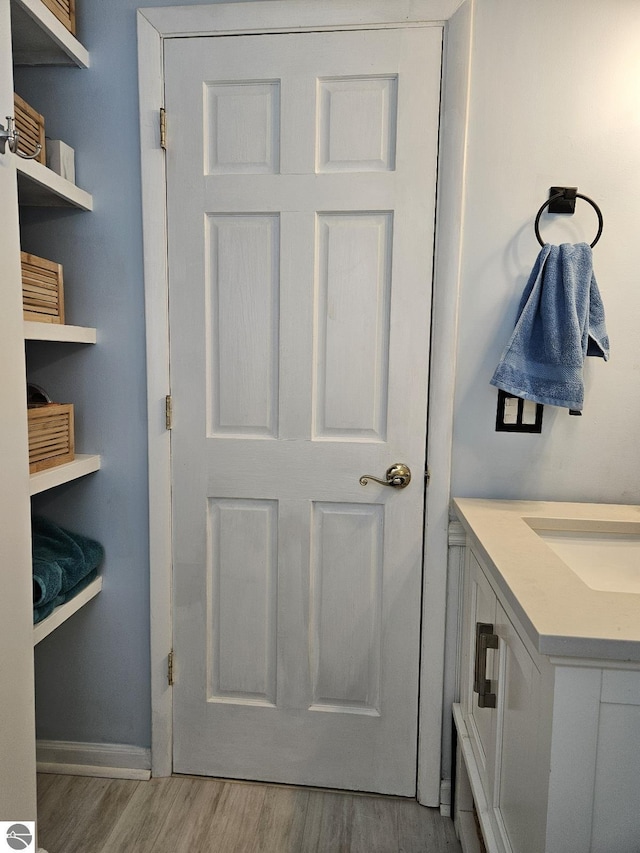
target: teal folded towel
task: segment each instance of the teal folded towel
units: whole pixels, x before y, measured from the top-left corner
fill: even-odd
[[[39,516],[34,516],[32,520],[32,542],[34,609],[34,624],[50,614],[54,607],[69,600],[90,582],[96,576],[98,567],[104,557],[104,550],[100,543],[79,534],[70,532]]]
[[[71,588],[62,596],[64,602],[69,601],[73,598],[92,581],[97,577],[98,573],[97,568],[94,568],[81,578],[76,585]]]
[[[32,559],[33,567],[33,602],[34,606],[43,606],[58,597],[61,591],[63,582],[63,575],[61,567],[56,561],[48,559],[42,559],[35,554]]]
[[[564,407],[577,413],[582,411],[584,394],[583,365],[585,356],[598,356],[607,361],[609,357],[609,342],[605,326],[604,309],[594,273],[591,247],[585,243],[580,244],[544,245],[537,258],[521,299],[514,331],[491,380],[491,384],[511,394],[540,403]]]
[[[51,614],[56,607],[64,602],[64,596],[60,596],[40,606],[34,606],[33,611],[33,623],[34,625],[41,621]]]

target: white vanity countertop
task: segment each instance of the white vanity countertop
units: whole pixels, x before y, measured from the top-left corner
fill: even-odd
[[[453,498],[453,507],[473,546],[491,571],[493,581],[523,625],[540,654],[624,661],[640,661],[640,593],[599,591],[585,584],[536,532],[531,525],[548,529],[574,529],[623,533],[640,531],[640,507],[627,505],[496,500]],[[637,568],[640,574],[640,548]]]

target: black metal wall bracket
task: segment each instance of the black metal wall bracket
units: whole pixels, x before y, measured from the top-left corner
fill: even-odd
[[[556,214],[575,214],[576,199],[578,191],[578,187],[551,187],[549,191],[549,198],[552,198],[560,193],[564,194],[561,197],[549,202],[548,209],[549,213]]]

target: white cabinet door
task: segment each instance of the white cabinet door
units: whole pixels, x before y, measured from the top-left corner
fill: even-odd
[[[496,741],[496,708],[479,706],[478,695],[474,690],[474,684],[476,672],[476,627],[479,623],[495,626],[497,599],[474,554],[468,549],[467,558],[467,580],[465,585],[466,607],[465,643],[467,647],[467,665],[465,674],[464,707],[466,720],[478,768],[488,802],[491,802],[491,794],[493,787]],[[496,687],[498,668],[498,656],[495,650],[488,648],[484,676],[492,682],[492,687]]]
[[[482,787],[482,801],[486,803],[485,828],[492,835],[487,841],[491,853],[537,853],[544,849],[544,842],[549,765],[544,748],[547,721],[541,715],[541,678],[539,670],[524,642],[508,617],[475,554],[468,548],[465,581],[465,610],[463,636],[464,682],[462,686],[462,707],[473,753],[473,763]],[[476,656],[479,622],[497,637],[498,649],[487,649],[486,662]],[[488,680],[487,688],[495,697],[495,707],[482,707],[474,687],[475,678]]]
[[[603,673],[598,725],[597,757],[593,798],[593,810],[592,853],[607,853],[612,850],[618,853],[637,853],[640,847],[640,671],[630,672],[610,670]]]
[[[510,847],[519,853],[539,853],[544,847],[546,808],[548,785],[548,763],[541,747],[545,722],[541,714],[541,676],[530,654],[502,607],[498,602],[496,617],[496,632],[499,636],[502,650],[497,691],[496,776],[494,803],[498,831],[504,836],[506,850]]]

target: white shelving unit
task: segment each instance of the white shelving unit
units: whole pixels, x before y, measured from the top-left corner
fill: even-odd
[[[34,638],[34,646],[51,633],[70,617],[91,600],[97,596],[102,589],[103,581],[101,577],[97,577],[86,587],[82,590],[71,600],[55,608],[53,612],[43,620],[34,626],[33,634]]]
[[[11,0],[12,26],[12,42],[14,65],[69,65],[84,68],[89,68],[89,54],[85,47],[72,35],[40,0]]]
[[[63,65],[89,68],[89,53],[40,0],[10,0],[11,14],[11,34],[14,65],[20,66],[49,65]],[[16,158],[19,206],[42,207],[71,207],[86,211],[93,210],[93,200],[90,194],[35,160]],[[78,454],[71,462],[30,475],[30,496],[35,495],[98,471],[101,466],[100,455]],[[97,340],[97,329],[89,327],[24,321],[24,340],[57,343],[95,344]],[[34,627],[33,634],[34,645],[41,641],[100,592],[102,588],[102,578],[98,577],[70,601],[56,608],[51,615]]]
[[[89,211],[93,209],[93,200],[91,195],[35,160],[23,159],[18,159],[16,164],[18,173],[18,184],[19,204],[27,206],[50,207],[74,207],[82,210]]]
[[[84,327],[32,321],[24,321],[24,334],[25,340],[75,343],[90,344],[95,344],[97,340],[97,330],[92,327]]]
[[[95,472],[101,468],[101,459],[99,455],[89,454],[77,454],[73,461],[51,468],[30,475],[30,492],[32,496]]]
[[[31,480],[28,475],[28,454],[25,382],[25,348],[31,348],[31,356],[49,360],[53,372],[68,370],[75,357],[59,360],[55,349],[64,345],[69,354],[69,343],[55,343],[56,339],[79,343],[93,341],[96,330],[39,330],[24,326],[21,294],[19,205],[35,204],[53,207],[43,218],[54,219],[56,206],[74,205],[78,210],[92,210],[92,196],[41,165],[18,158],[6,147],[0,157],[0,259],[3,276],[0,291],[0,351],[3,375],[3,439],[0,450],[3,487],[0,491],[0,559],[4,584],[0,610],[0,639],[3,651],[0,660],[0,681],[4,684],[0,733],[0,803],[6,816],[37,820],[36,760],[34,744],[35,723],[34,644],[53,631],[101,590],[102,579],[93,580],[76,598],[61,607],[34,629],[32,603],[31,552],[28,524],[31,495],[100,469],[100,457],[79,456],[71,467],[45,472]],[[86,68],[89,64],[89,53],[40,0],[0,0],[0,121],[6,127],[6,117],[14,113],[14,79],[20,75],[19,66],[65,65]],[[65,221],[51,224],[54,231],[58,226],[73,235],[77,217],[56,217]],[[48,237],[33,230],[34,249],[41,242],[44,251]],[[43,214],[40,210],[35,216],[23,216],[23,227],[35,227],[35,220]],[[65,490],[80,492],[81,486],[67,486]],[[33,340],[47,340],[53,335],[50,343],[27,343]],[[75,103],[69,103],[65,109],[72,112]],[[50,498],[57,503],[57,493],[53,491]]]

